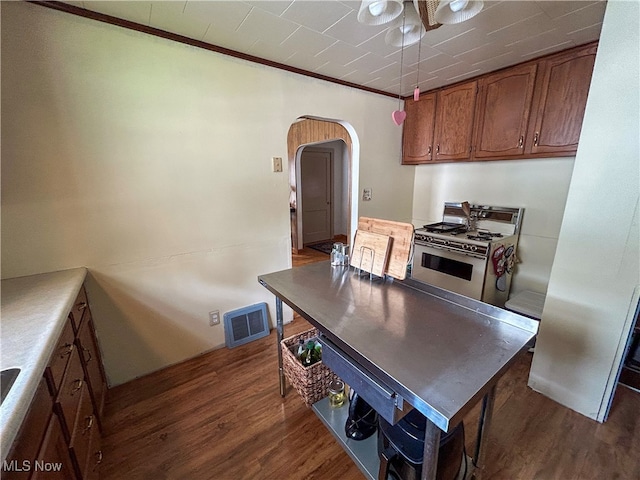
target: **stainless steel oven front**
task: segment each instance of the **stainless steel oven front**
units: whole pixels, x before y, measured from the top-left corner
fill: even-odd
[[[485,277],[487,266],[487,259],[486,255],[469,252],[462,253],[450,250],[445,247],[425,245],[416,242],[414,246],[414,258],[411,276],[416,279],[478,300],[482,300]]]

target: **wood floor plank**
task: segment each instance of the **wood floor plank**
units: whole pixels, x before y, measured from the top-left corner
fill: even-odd
[[[104,480],[224,480],[319,479],[361,480],[365,478],[321,422],[289,385],[285,399],[279,396],[275,334],[273,330],[269,336],[234,349],[221,348],[109,390],[105,410],[103,440],[104,459],[100,476]],[[498,383],[486,459],[485,480],[581,480],[640,479],[640,394],[619,386],[608,422],[600,424],[562,406],[526,387],[532,355],[525,352]],[[473,454],[480,408],[476,406],[464,417],[467,453]],[[327,255],[304,249],[293,265],[328,259]],[[285,336],[293,335],[311,326],[298,316],[285,327]]]

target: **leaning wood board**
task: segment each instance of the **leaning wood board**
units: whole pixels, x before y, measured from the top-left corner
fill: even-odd
[[[386,268],[388,255],[391,241],[391,237],[384,235],[358,230],[356,233],[351,258],[350,265],[352,266],[381,277],[384,275]]]
[[[388,263],[385,273],[397,279],[402,280],[406,278],[406,271],[412,249],[414,226],[409,223],[398,222],[367,217],[359,217],[358,230],[390,236],[392,240],[389,255]]]

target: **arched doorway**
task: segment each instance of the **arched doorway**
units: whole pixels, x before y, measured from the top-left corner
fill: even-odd
[[[357,190],[357,174],[359,145],[353,128],[346,123],[334,120],[308,117],[302,117],[290,126],[287,139],[290,189],[290,204],[292,249],[293,253],[298,253],[302,247],[301,228],[301,216],[298,209],[300,176],[299,167],[300,154],[303,147],[341,140],[345,143],[347,152],[347,161],[348,191],[347,217],[349,221],[347,225],[347,238],[350,239],[353,231],[353,226],[357,224],[357,201],[354,201],[353,195]]]

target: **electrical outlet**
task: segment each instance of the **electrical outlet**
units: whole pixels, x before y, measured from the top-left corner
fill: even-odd
[[[220,322],[220,315],[219,310],[215,310],[210,312],[209,313],[210,326],[214,326],[219,324]]]
[[[365,201],[370,201],[372,198],[372,189],[370,188],[364,188],[363,191],[362,200]]]
[[[280,157],[272,157],[273,172],[281,172],[283,171],[282,158]]]

